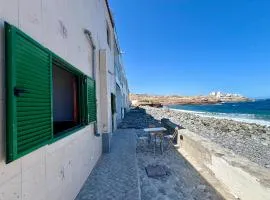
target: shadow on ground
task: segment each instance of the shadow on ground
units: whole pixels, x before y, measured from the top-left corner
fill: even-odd
[[[141,200],[162,199],[175,199],[201,200],[208,199],[219,200],[223,199],[218,193],[193,167],[176,149],[165,144],[168,147],[162,155],[157,146],[156,151],[156,156],[154,156],[153,147],[154,143],[148,144],[143,129],[150,126],[148,125],[162,126],[160,121],[156,120],[151,116],[147,114],[144,109],[137,108],[132,110],[128,113],[123,121],[118,127],[122,129],[136,129],[134,131],[137,137],[136,155],[137,159],[140,182],[141,196]],[[163,167],[167,174],[167,175],[159,177],[151,178],[148,177],[145,168],[150,165],[159,165]]]
[[[149,115],[142,109],[132,109],[126,116],[122,123],[119,125],[119,129],[114,133],[112,139],[111,152],[107,154],[103,154],[78,194],[76,200],[140,200],[149,200],[154,199],[161,200],[165,199],[174,200],[203,200],[207,199],[218,200],[223,199],[185,159],[182,155],[177,152],[174,148],[169,148],[161,155],[158,147],[154,157],[153,147],[154,143],[148,144],[143,128],[148,127],[150,125],[161,126],[160,122]],[[160,165],[166,172],[164,176],[152,178],[148,177],[145,168],[150,165]]]
[[[161,124],[158,120],[154,119],[151,115],[147,114],[146,113],[145,109],[139,108],[136,108],[132,109],[126,114],[124,119],[123,120],[118,126],[119,129],[143,129],[150,126],[151,125],[158,126],[156,127],[161,126]]]

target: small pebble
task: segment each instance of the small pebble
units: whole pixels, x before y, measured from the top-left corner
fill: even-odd
[[[258,124],[241,122],[225,119],[219,119],[211,117],[205,117],[190,113],[172,110],[168,110],[160,108],[143,107],[146,111],[146,113],[154,117],[154,119],[159,120],[163,118],[169,118],[173,122],[177,124],[181,124],[185,128],[195,133],[220,145],[221,146],[230,150],[234,153],[244,157],[266,168],[270,168],[268,164],[270,156],[270,127],[264,126]],[[264,137],[263,141],[259,140]]]

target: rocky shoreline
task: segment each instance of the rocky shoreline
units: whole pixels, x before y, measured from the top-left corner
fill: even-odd
[[[230,150],[236,154],[240,155],[247,158],[252,161],[266,168],[270,168],[270,127],[268,127],[256,124],[241,122],[225,119],[219,119],[211,117],[207,117],[199,116],[193,113],[189,113],[161,108],[154,108],[145,106],[146,113],[152,116],[157,120],[159,120],[162,118],[168,118],[175,123],[180,124],[185,128],[220,145],[225,148]]]
[[[152,95],[142,94],[130,94],[130,99],[132,103],[133,106],[146,106],[144,105],[155,107],[161,107],[164,105],[184,105],[191,104],[195,105],[206,104],[215,104],[225,102],[243,102],[252,101],[252,100],[246,97],[240,96],[226,96],[226,95],[221,97],[211,96],[178,96],[176,95],[170,96]]]

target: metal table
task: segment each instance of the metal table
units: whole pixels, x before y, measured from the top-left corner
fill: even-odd
[[[148,141],[149,145],[153,136],[154,138],[154,156],[155,154],[156,142],[157,136],[160,140],[160,146],[161,154],[163,154],[163,145],[164,133],[167,129],[163,127],[157,127],[153,128],[145,128],[144,131],[148,133],[149,133],[149,137]]]

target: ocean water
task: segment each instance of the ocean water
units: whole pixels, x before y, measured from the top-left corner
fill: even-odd
[[[224,103],[208,105],[173,105],[169,106],[169,108],[181,111],[190,112],[203,116],[220,118],[231,119],[244,122],[261,124],[262,125],[270,126],[270,99],[266,99],[262,100],[257,100],[253,102],[248,102],[228,103]]]

